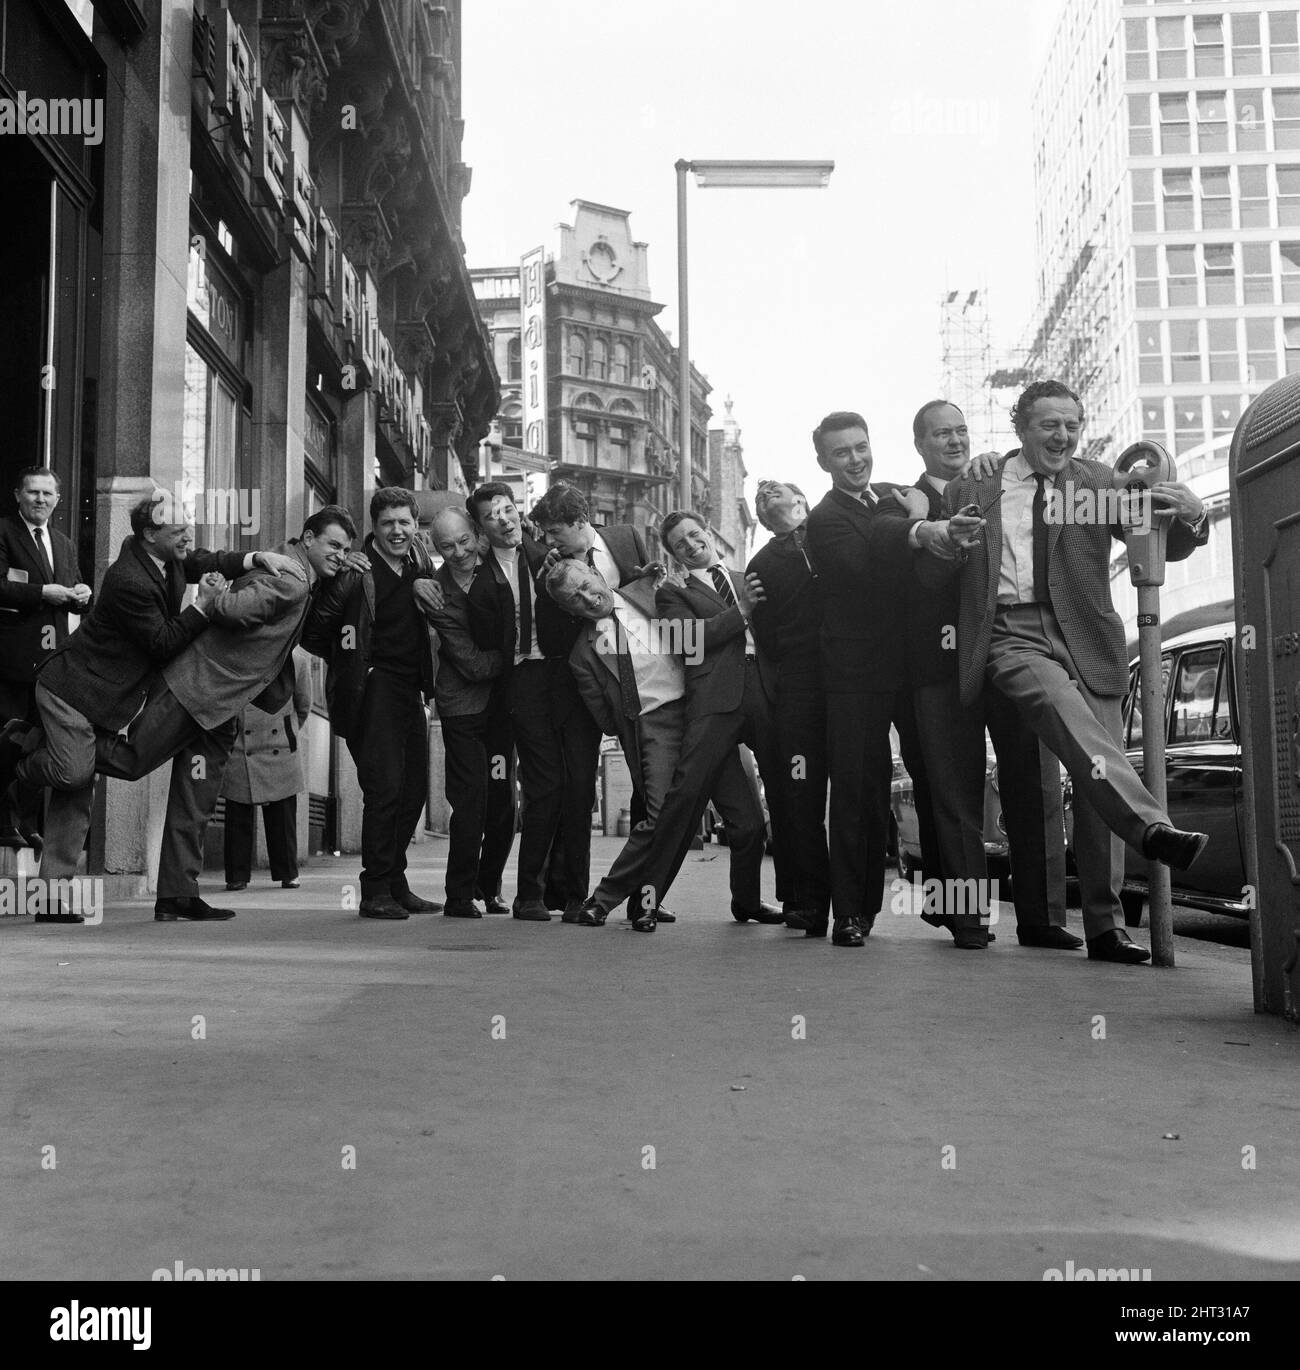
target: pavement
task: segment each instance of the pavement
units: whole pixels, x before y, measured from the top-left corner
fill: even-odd
[[[151,899],[110,904],[99,927],[35,927],[30,918],[0,918],[0,1029],[7,1042],[0,1120],[0,1278],[147,1279],[158,1268],[257,1269],[260,1279],[418,1278],[1043,1280],[1046,1270],[1150,1270],[1150,1279],[1300,1278],[1300,1033],[1280,1019],[1253,1014],[1248,951],[1179,938],[1175,970],[1089,964],[1083,954],[1019,948],[1008,912],[988,953],[962,952],[911,912],[884,911],[861,951],[730,919],[725,849],[692,853],[667,901],[679,923],[638,935],[616,913],[604,929],[423,915],[390,924],[356,916],[356,857],[312,859],[296,893],[256,881],[239,895],[205,881],[205,896],[239,910],[235,922],[154,924]],[[412,848],[412,887],[440,900],[447,844],[436,838]],[[607,869],[621,843],[595,837],[592,878]]]

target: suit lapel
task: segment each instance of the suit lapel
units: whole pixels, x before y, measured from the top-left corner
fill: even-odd
[[[915,483],[913,487],[925,495],[927,499],[930,519],[939,519],[942,515],[942,495],[936,489],[926,474],[922,474]]]
[[[1082,472],[1075,469],[1076,464],[1073,459],[1053,478],[1052,489],[1058,493],[1058,509],[1064,511],[1066,497],[1071,491],[1065,482],[1067,477],[1074,490],[1080,488]],[[1064,524],[1064,518],[1058,518],[1047,522],[1047,559],[1050,579],[1050,568]]]
[[[988,582],[993,588],[993,597],[995,601],[1001,572],[1003,533],[1001,523],[1002,499],[996,499],[985,514],[986,524],[984,536]],[[1005,460],[998,469],[998,489],[1001,489]],[[973,488],[978,489],[978,483]]]

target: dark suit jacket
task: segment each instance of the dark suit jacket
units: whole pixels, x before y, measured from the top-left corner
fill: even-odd
[[[621,637],[603,636],[595,622],[587,620],[569,655],[570,667],[579,692],[585,705],[605,735],[618,737],[630,764],[635,768],[634,758],[637,751],[636,720],[627,720],[623,706],[617,655],[609,648],[621,646]],[[656,595],[649,578],[632,582],[621,590],[622,595],[653,620],[656,613]]]
[[[439,639],[439,661],[435,684],[435,700],[439,717],[475,715],[484,711],[490,703],[494,683],[503,673],[503,655],[499,649],[484,650],[475,643],[469,627],[469,604],[467,592],[461,590],[448,564],[444,562],[437,570],[436,577],[443,590],[445,607],[431,618]],[[484,559],[476,569],[475,579],[492,574]]]
[[[807,523],[809,553],[822,581],[824,608],[821,642],[824,687],[828,693],[886,692],[898,689],[906,680],[905,626],[906,588],[913,561],[907,542],[913,519],[887,495],[874,509],[833,487],[810,513]]]
[[[244,553],[193,551],[183,563],[167,562],[165,580],[140,542],[129,536],[104,578],[91,613],[84,617],[81,628],[39,668],[38,682],[86,716],[96,726],[115,732],[124,727],[143,706],[148,682],[158,667],[171,660],[209,627],[209,620],[193,606],[180,610],[185,584],[214,569],[232,580],[242,574]]]
[[[713,713],[728,713],[740,708],[743,699],[745,664],[745,624],[738,607],[727,605],[711,586],[705,586],[693,575],[687,572],[684,586],[666,582],[655,594],[658,617],[685,647],[686,713],[688,721]],[[776,702],[776,673],[759,646],[757,657],[761,684],[770,706]],[[727,569],[734,590],[738,596],[744,577]]]
[[[42,600],[43,585],[50,583],[71,587],[83,582],[74,546],[66,536],[47,525],[45,529],[52,552],[52,580],[44,574],[32,535],[20,515],[15,513],[0,519],[0,679],[30,686],[41,663],[69,638],[69,613],[88,616],[94,600],[84,608],[56,608]],[[26,573],[25,581],[10,579],[10,572]]]
[[[822,677],[820,647],[823,612],[823,587],[806,547],[806,526],[773,538],[756,552],[746,570],[759,576],[767,597],[756,606],[751,622],[756,643],[773,664],[782,690],[819,690]]]
[[[1124,695],[1128,681],[1128,656],[1123,623],[1112,604],[1109,579],[1111,541],[1125,536],[1120,525],[1074,522],[1048,524],[1048,579],[1053,611],[1080,677],[1090,691],[1105,698]],[[958,622],[958,670],[963,702],[971,703],[981,694],[995,613],[1002,551],[1001,502],[996,502],[987,513],[983,539],[962,566],[927,555],[917,566],[927,579],[951,578],[960,568],[960,610]],[[1072,489],[1109,490],[1114,482],[1112,468],[1096,461],[1071,459],[1052,482],[1066,509],[1074,508]],[[965,476],[949,483],[944,494],[944,514],[946,518],[971,502],[986,503],[993,486]],[[1208,540],[1208,520],[1198,536],[1177,519],[1168,530],[1167,560],[1183,559]],[[1000,470],[1020,451],[1015,449],[1003,459]]]
[[[957,669],[955,634],[959,608],[959,589],[955,578],[940,584],[924,584],[917,573],[921,558],[935,559],[924,551],[913,553],[913,573],[907,581],[906,644],[907,675],[913,685],[936,684],[955,676]],[[943,519],[943,497],[923,473],[913,487],[925,495],[929,506],[928,518],[935,520]]]

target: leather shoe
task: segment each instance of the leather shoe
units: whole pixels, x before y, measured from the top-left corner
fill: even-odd
[[[248,887],[248,881],[233,882],[227,881],[225,887],[228,892],[236,892],[244,890]]]
[[[34,726],[19,717],[6,722],[0,730],[0,790],[7,790],[15,778],[15,769],[27,749],[25,744]]]
[[[829,928],[829,917],[823,914],[819,919],[810,923],[805,931],[805,938],[826,938]]]
[[[393,893],[391,897],[398,905],[409,913],[433,913],[442,911],[443,904],[421,898],[409,890]]]
[[[1202,853],[1209,841],[1208,834],[1198,832],[1178,830],[1166,824],[1156,823],[1147,828],[1142,845],[1142,851],[1147,858],[1161,862],[1175,870],[1184,870],[1191,866]]]
[[[50,912],[39,912],[34,915],[34,923],[63,924],[82,924],[86,921],[83,915],[69,911],[63,903],[59,902],[56,907],[58,911]]]
[[[157,898],[155,905],[155,921],[221,921],[233,919],[236,915],[234,910],[213,907],[197,896],[190,897],[177,897]]]
[[[934,927],[943,929],[953,934],[955,939],[957,930],[954,925],[953,915],[948,914],[938,915],[930,913],[921,913],[920,917],[922,921]],[[996,941],[996,934],[988,929],[987,934],[987,943],[992,943]]]
[[[511,913],[511,907],[505,900],[498,896],[494,896],[485,900],[485,912],[489,915],[507,915]]]
[[[1148,961],[1151,954],[1148,950],[1134,943],[1124,930],[1115,928],[1087,941],[1087,959],[1134,965]]]
[[[953,928],[952,933],[955,946],[960,949],[986,949],[991,936],[984,929],[966,928]]]
[[[295,878],[290,880],[284,880],[280,882],[281,889],[294,890],[301,888],[301,882],[299,878]]]
[[[570,901],[570,905],[566,908],[562,917],[563,922],[575,925],[595,927],[604,925],[607,914],[593,897],[581,902]]]
[[[634,931],[653,933],[656,929],[658,920],[656,910],[640,913],[632,922],[632,927]]]
[[[783,907],[783,919],[786,927],[792,930],[805,931],[817,922],[821,915],[814,909],[802,908],[786,903]]]
[[[750,921],[770,925],[784,924],[785,916],[780,910],[769,904],[760,902],[758,911],[745,911],[733,900],[731,906],[732,915],[738,922],[745,923]]]
[[[4,798],[16,832],[23,846],[30,848],[39,855],[43,851],[44,839],[40,832],[24,825],[23,814],[31,811],[34,806],[39,813],[44,793],[35,787],[25,786],[15,778],[6,791]]]
[[[529,921],[550,921],[552,916],[543,901],[538,899],[516,901],[512,910],[513,917],[518,920]]]
[[[835,921],[834,930],[832,936],[832,945],[847,947],[862,947],[866,942],[861,928],[856,920],[851,918]]]
[[[480,919],[483,915],[472,900],[461,898],[449,898],[443,907],[443,917],[473,919]]]
[[[677,921],[676,915],[662,906],[655,910],[656,922],[662,924],[671,924]]]
[[[362,899],[358,909],[360,917],[387,920],[403,920],[409,917],[408,912],[390,896],[375,896]]]
[[[1040,948],[1067,950],[1074,950],[1083,946],[1083,940],[1059,926],[1050,925],[1046,927],[1031,927],[1019,928],[1018,934],[1019,945]]]

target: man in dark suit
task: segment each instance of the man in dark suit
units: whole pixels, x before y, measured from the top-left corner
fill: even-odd
[[[74,546],[68,537],[51,526],[51,517],[61,498],[58,477],[49,467],[31,467],[20,472],[14,495],[19,509],[0,520],[0,718],[36,721],[35,674],[50,654],[69,639],[69,614],[88,614],[92,600],[91,588],[83,583]],[[11,808],[16,804],[15,821],[0,831],[0,846],[40,845],[42,795],[31,788],[8,795]]]
[[[807,500],[800,488],[790,483],[761,481],[755,498],[756,517],[774,535],[752,558],[746,571],[760,579],[766,595],[755,607],[752,623],[756,643],[775,668],[776,694],[773,718],[780,761],[778,784],[767,790],[768,807],[778,815],[774,827],[779,874],[783,861],[790,869],[791,892],[784,909],[787,925],[813,936],[825,936],[831,903],[826,822],[827,789],[826,713],[820,654],[823,601],[821,584],[807,550]]]
[[[829,863],[835,946],[862,947],[883,901],[892,763],[889,733],[891,719],[912,705],[906,688],[905,597],[913,550],[949,544],[946,524],[923,520],[924,502],[916,491],[909,498],[919,513],[908,510],[903,495],[878,495],[871,489],[872,453],[866,421],[854,411],[837,411],[824,418],[812,435],[820,466],[830,474],[834,485],[807,518],[807,549],[823,585],[822,668],[827,700],[830,801]]]
[[[1204,834],[1175,830],[1145,788],[1122,750],[1121,701],[1128,683],[1124,628],[1110,597],[1110,545],[1124,530],[1108,517],[1114,477],[1109,466],[1075,457],[1084,415],[1078,396],[1058,381],[1032,383],[1018,398],[1011,415],[1021,446],[1004,460],[994,490],[972,478],[955,480],[946,487],[943,506],[958,539],[982,530],[983,537],[962,562],[927,559],[917,567],[923,576],[952,574],[959,563],[958,676],[963,703],[973,703],[987,684],[1000,691],[1066,766],[1074,783],[1076,854],[1089,959],[1125,964],[1144,963],[1150,953],[1132,942],[1122,925],[1119,892],[1123,875],[1123,842],[1180,870],[1196,859],[1208,839]],[[1202,503],[1184,484],[1156,485],[1150,499],[1156,516],[1170,518],[1167,557],[1181,560],[1206,541],[1208,530]],[[987,508],[984,519],[960,513],[972,504]],[[1048,517],[1049,506],[1066,516]]]
[[[474,900],[483,897],[487,913],[509,913],[509,908],[500,897],[503,872],[513,842],[516,812],[514,751],[508,711],[496,687],[503,674],[503,650],[478,648],[470,631],[468,593],[477,576],[489,573],[480,552],[480,532],[466,510],[453,507],[440,511],[431,522],[433,544],[444,561],[435,574],[443,595],[443,607],[430,616],[439,638],[439,667],[435,682],[435,700],[444,742],[447,803],[451,806],[444,917],[481,917]]]

